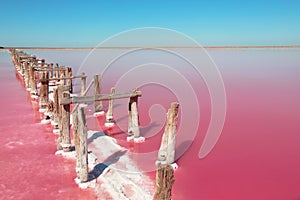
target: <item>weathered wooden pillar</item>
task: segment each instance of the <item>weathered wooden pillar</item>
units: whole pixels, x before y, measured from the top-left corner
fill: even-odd
[[[58,63],[56,63],[53,74],[53,78],[58,78],[59,76],[59,67]]]
[[[156,189],[155,194],[153,199],[156,200],[171,200],[172,194],[172,187],[175,181],[174,176],[174,171],[171,165],[164,165],[164,166],[160,166],[157,168],[156,175]]]
[[[108,109],[106,115],[106,121],[107,125],[109,125],[113,123],[113,99],[110,99],[108,103]],[[111,95],[115,94],[115,89],[116,88],[112,87],[110,93]]]
[[[61,66],[60,74],[60,78],[62,78],[66,77],[65,74],[65,70],[63,66]],[[65,85],[65,80],[63,79],[61,79],[59,83],[61,85]]]
[[[61,105],[62,117],[62,138],[61,145],[63,149],[63,151],[67,152],[71,150],[71,146],[70,129],[70,104],[65,104],[67,105]],[[69,91],[64,90],[63,93],[63,98],[70,98],[70,94]]]
[[[53,78],[54,68],[53,67],[53,63],[50,63],[48,67],[49,67],[50,71],[49,72],[49,77],[50,79]]]
[[[29,76],[29,63],[27,60],[24,64],[24,79],[27,92],[28,91],[30,91]]]
[[[86,89],[86,77],[84,72],[82,73],[81,84],[81,96],[84,96],[84,93]]]
[[[88,156],[87,139],[87,135],[86,120],[84,110],[84,106],[79,106],[78,113],[78,129],[80,141],[79,144],[79,168],[80,166],[79,174],[79,178],[81,182],[87,182],[88,180]]]
[[[95,95],[101,94],[101,79],[100,75],[95,75],[94,77],[94,81]],[[95,113],[99,113],[103,112],[103,108],[102,101],[95,101],[94,104],[95,109],[94,110]]]
[[[128,136],[131,137],[137,138],[140,137],[139,123],[138,108],[137,109],[138,103],[138,96],[134,96],[136,97],[130,97],[129,105],[129,109],[128,114],[129,114],[128,123]]]
[[[41,85],[40,86],[40,111],[45,111],[47,107],[48,104],[49,86],[48,73],[44,71],[42,72],[42,76],[40,80]]]
[[[58,112],[58,120],[59,136],[57,142],[57,149],[60,150],[69,151],[70,149],[71,144],[70,137],[70,104],[64,105],[60,105],[60,102],[62,98],[66,98],[69,97],[68,88],[67,86],[58,86],[58,90],[57,88],[58,94],[59,109]]]
[[[54,99],[53,106],[53,120],[52,125],[54,126],[53,133],[59,133],[60,131],[58,124],[59,124],[59,103],[58,94],[58,90],[59,89],[55,88],[53,90],[53,101]]]
[[[33,65],[29,67],[29,74],[30,82],[29,80],[30,84],[30,90],[31,88],[30,92],[33,97],[37,97],[38,93],[37,94],[37,89],[36,80],[34,67]]]
[[[168,111],[167,116],[167,123],[165,127],[164,134],[163,133],[161,144],[158,155],[158,159],[157,164],[172,164],[175,160],[175,150],[176,130],[177,126],[178,112],[179,104],[177,103],[172,103],[171,106]]]
[[[75,148],[76,154],[76,172],[77,178],[81,178],[79,177],[80,171],[80,141],[78,127],[79,122],[78,121],[78,111],[72,113],[72,130],[74,141]]]
[[[72,68],[70,67],[66,67],[66,77],[71,78],[66,80],[66,85],[70,87],[70,93],[74,92],[73,91],[72,82],[71,76],[72,78]]]

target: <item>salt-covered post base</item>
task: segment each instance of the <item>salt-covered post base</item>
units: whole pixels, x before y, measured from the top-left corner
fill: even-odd
[[[135,143],[141,143],[145,142],[145,138],[141,136],[139,137],[134,137],[134,135],[130,136],[128,136],[127,139],[128,143],[129,142],[133,141]]]
[[[106,122],[105,125],[107,127],[113,127],[114,126],[114,122]]]
[[[103,111],[99,111],[97,112],[96,112],[92,115],[95,117],[104,115],[106,113]]]

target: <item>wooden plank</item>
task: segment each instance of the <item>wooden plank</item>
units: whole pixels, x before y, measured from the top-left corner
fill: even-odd
[[[62,105],[67,104],[82,103],[86,103],[95,101],[99,100],[101,101],[114,99],[118,99],[134,97],[138,96],[139,98],[142,94],[141,95],[141,91],[132,91],[132,92],[116,94],[101,94],[93,96],[88,96],[65,98],[61,99],[60,104]]]

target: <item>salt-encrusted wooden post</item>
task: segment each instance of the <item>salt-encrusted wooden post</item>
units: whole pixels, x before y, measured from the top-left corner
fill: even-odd
[[[128,115],[128,136],[129,136],[128,140],[135,138],[139,138],[140,136],[139,123],[138,108],[138,96],[133,96],[135,97],[130,97]]]
[[[58,78],[59,76],[59,69],[58,71],[59,67],[58,63],[56,63],[53,74],[53,78]]]
[[[84,93],[86,89],[86,77],[84,72],[82,73],[81,84],[81,96],[84,96]]]
[[[59,104],[58,93],[58,89],[56,88],[54,88],[53,91],[53,119],[52,125],[54,126],[53,133],[59,133],[60,131],[58,126],[59,118]]]
[[[60,74],[60,78],[64,78],[65,76],[65,71],[63,66],[61,66]],[[65,79],[61,79],[59,83],[61,85],[65,85]]]
[[[164,133],[162,137],[161,146],[160,146],[157,164],[172,164],[175,160],[175,150],[176,130],[177,126],[178,112],[179,104],[174,102],[169,109],[167,115],[167,123],[165,127]]]
[[[37,92],[37,88],[35,75],[35,71],[33,66],[30,66],[29,68],[30,84],[31,94],[33,97],[37,97],[38,93]]]
[[[72,74],[72,68],[70,67],[66,67],[66,77],[70,78],[66,80],[66,85],[70,87],[70,93],[74,92],[71,90],[73,90],[72,87],[72,78],[71,80]]]
[[[78,111],[78,129],[80,141],[79,146],[79,168],[80,166],[79,174],[79,178],[81,182],[87,182],[88,180],[88,156],[87,139],[87,135],[86,120],[84,110],[84,106],[82,105],[80,105]]]
[[[80,170],[80,141],[78,127],[78,111],[71,113],[72,117],[72,130],[74,141],[75,148],[76,154],[76,172],[77,178],[79,178]]]
[[[29,61],[26,61],[24,64],[24,68],[25,72],[24,70],[24,76],[26,89],[28,92],[30,89],[29,84],[30,86],[29,81]]]
[[[154,200],[159,200],[163,199],[166,200],[171,200],[172,188],[175,181],[174,178],[174,170],[171,164],[174,163],[175,155],[175,146],[176,132],[177,124],[179,103],[172,103],[168,111],[167,116],[167,122],[164,133],[162,137],[162,141],[158,155],[158,160],[156,163],[157,167],[156,176],[156,191],[154,196]]]
[[[54,70],[53,65],[53,63],[50,63],[49,66],[50,69],[49,74],[49,79],[53,78],[53,72],[54,74],[53,68]]]
[[[106,121],[107,125],[111,125],[109,124],[113,123],[113,99],[110,99],[108,105],[108,109],[106,115]],[[113,94],[115,94],[115,89],[116,88],[112,87],[110,92],[111,96]]]
[[[47,107],[48,103],[49,86],[49,83],[48,76],[47,72],[42,72],[42,76],[40,80],[41,83],[40,88],[40,109],[41,111],[45,111]]]
[[[156,189],[155,194],[153,199],[156,200],[171,200],[172,192],[172,187],[175,181],[174,176],[174,171],[171,165],[166,165],[162,166],[159,166],[156,172]]]
[[[95,75],[94,77],[94,81],[95,95],[101,94],[101,79],[100,75]],[[99,113],[103,112],[103,108],[102,101],[95,101],[94,104],[94,111],[95,113]]]
[[[61,104],[62,99],[65,98],[69,98],[70,96],[69,92],[68,91],[69,88],[66,86],[58,86],[58,99],[59,103],[58,126],[60,131],[59,132],[59,136],[57,142],[57,149],[60,150],[69,151],[71,146],[70,133],[70,104]]]
[[[71,146],[70,131],[70,104],[65,104],[67,105],[61,105],[62,113],[62,138],[61,145],[63,149],[63,151],[67,152],[71,150]],[[70,94],[69,91],[65,90],[64,89],[62,97],[65,98],[70,98]]]

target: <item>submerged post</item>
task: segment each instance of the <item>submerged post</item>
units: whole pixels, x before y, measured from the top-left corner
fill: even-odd
[[[88,180],[88,158],[87,139],[86,118],[85,117],[84,108],[85,107],[80,105],[78,111],[78,123],[79,141],[80,139],[79,146],[79,178],[81,182],[87,182]]]
[[[100,75],[95,75],[94,77],[94,81],[95,95],[101,94],[101,79]],[[102,101],[96,100],[94,103],[94,108],[95,106],[94,112],[97,113],[101,113],[103,112],[103,108]]]

